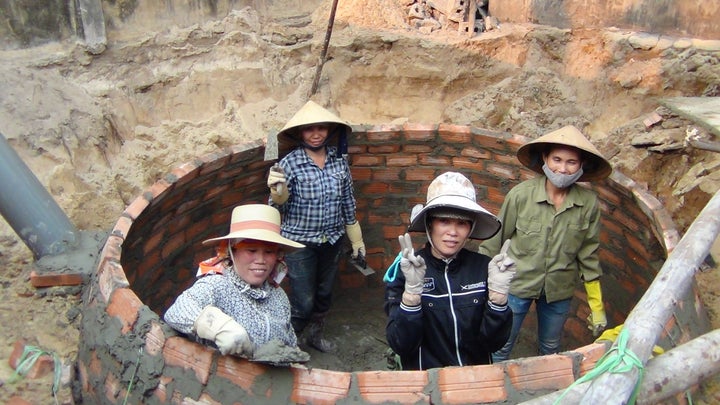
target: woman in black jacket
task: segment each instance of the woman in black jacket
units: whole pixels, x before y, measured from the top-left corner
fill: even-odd
[[[457,172],[447,172],[437,177],[428,188],[426,206],[418,205],[413,209],[409,232],[425,232],[429,242],[416,253],[408,233],[399,237],[401,252],[386,274],[385,311],[389,318],[386,329],[386,336],[391,349],[400,356],[402,370],[424,370],[437,367],[488,364],[492,362],[491,353],[502,347],[508,339],[512,323],[512,313],[507,304],[507,291],[515,270],[514,262],[505,253],[508,247],[492,258],[463,248],[469,239],[487,239],[497,233],[501,225],[496,217],[476,203],[474,187],[466,177]]]

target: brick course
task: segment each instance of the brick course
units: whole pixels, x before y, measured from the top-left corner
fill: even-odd
[[[216,351],[188,340],[170,329],[158,316],[192,280],[198,260],[212,255],[212,247],[199,244],[206,238],[226,232],[228,217],[236,204],[267,201],[266,174],[273,161],[264,161],[264,143],[255,141],[205,156],[179,166],[127,206],[102,251],[82,320],[82,328],[87,331],[103,328],[103,338],[81,338],[78,366],[84,399],[89,403],[122,403],[133,371],[138,366],[136,388],[129,393],[130,403],[179,403],[186,398],[211,403],[257,402],[319,404],[355,400],[371,403],[511,403],[541,390],[561,390],[592,368],[607,346],[593,343],[558,355],[517,359],[494,365],[450,368],[417,372],[372,371],[342,372],[302,367],[275,368],[221,355]],[[534,175],[513,158],[517,148],[529,140],[525,137],[456,125],[407,124],[401,125],[356,126],[351,141],[351,165],[361,221],[368,247],[368,261],[375,269],[386,269],[397,255],[397,236],[406,230],[411,206],[424,202],[428,183],[443,171],[458,170],[474,180],[481,203],[496,214],[506,192],[517,183]],[[622,322],[650,283],[663,260],[680,238],[662,204],[623,174],[615,171],[608,180],[587,186],[598,192],[602,207],[601,259],[606,273],[603,286],[609,318],[616,324]],[[593,342],[584,322],[587,311],[584,292],[579,284],[567,332],[578,342]],[[659,339],[667,347],[703,333],[703,322],[678,322],[678,315],[666,324],[666,335]],[[338,283],[349,292],[356,287],[382,288],[381,283],[369,280],[348,266],[341,267]],[[695,290],[679,308],[684,318],[702,319],[702,309]],[[118,358],[116,347],[144,347],[142,357]]]

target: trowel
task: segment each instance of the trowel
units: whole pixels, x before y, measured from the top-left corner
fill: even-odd
[[[264,157],[264,161],[277,160],[279,153],[279,144],[277,135],[277,131],[271,130],[266,137]],[[282,170],[279,165],[276,163],[269,169],[282,172]],[[276,191],[280,194],[282,191],[283,184],[276,184]]]
[[[366,259],[363,255],[359,255],[353,259],[352,254],[352,250],[348,254],[349,262],[359,271],[364,275],[367,276],[375,274],[375,270],[368,266]]]

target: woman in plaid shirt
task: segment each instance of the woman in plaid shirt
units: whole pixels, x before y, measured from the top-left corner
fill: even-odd
[[[269,203],[278,208],[282,215],[282,236],[307,246],[286,256],[291,293],[292,325],[299,337],[304,330],[307,344],[323,352],[332,352],[336,345],[323,337],[324,320],[331,306],[333,284],[336,278],[344,234],[350,239],[353,257],[365,256],[365,249],[361,229],[355,215],[356,206],[350,169],[343,149],[351,127],[331,112],[310,100],[298,111],[278,134],[278,141],[289,140],[299,145],[271,168],[267,182],[270,189]],[[329,143],[336,140],[339,146],[333,146]]]

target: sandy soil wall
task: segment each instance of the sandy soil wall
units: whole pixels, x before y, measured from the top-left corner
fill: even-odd
[[[674,36],[686,36],[705,39],[720,39],[720,23],[717,17],[720,12],[720,3],[714,0],[681,1],[673,0],[616,0],[608,1],[586,0],[490,0],[489,5],[489,13],[502,21],[519,23],[530,22],[564,28],[601,28],[614,27]]]

